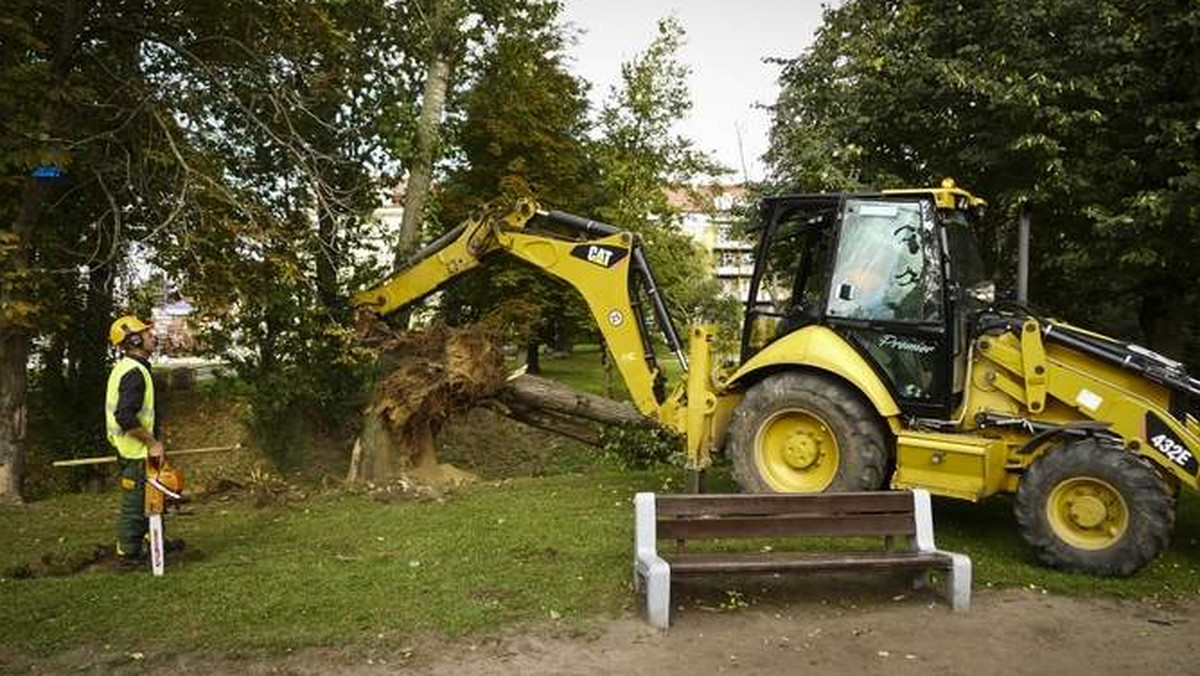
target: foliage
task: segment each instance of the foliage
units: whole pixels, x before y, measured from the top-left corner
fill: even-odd
[[[704,276],[695,249],[678,233],[660,192],[664,181],[687,181],[712,166],[670,127],[687,110],[685,69],[673,60],[682,31],[670,21],[645,56],[626,66],[624,87],[601,116],[605,139],[591,142],[585,84],[568,72],[558,1],[425,0],[414,2],[311,0],[281,4],[258,0],[83,3],[14,0],[0,23],[0,293],[0,332],[23,349],[0,352],[5,363],[21,363],[29,345],[39,366],[32,403],[71,402],[60,411],[31,410],[35,438],[54,448],[104,449],[100,406],[111,353],[104,336],[113,316],[146,309],[150,281],[162,277],[197,308],[196,327],[213,353],[231,360],[253,394],[252,428],[277,459],[289,463],[309,422],[333,434],[350,434],[369,367],[348,333],[348,294],[368,273],[357,256],[378,233],[367,217],[384,180],[410,166],[426,63],[436,49],[449,52],[457,66],[447,111],[444,190],[434,197],[439,217],[453,224],[484,196],[533,194],[552,207],[603,215],[642,234],[668,293],[687,314],[716,294],[693,283]],[[498,311],[509,315],[514,340],[567,343],[591,320],[571,291],[537,274],[502,268],[493,283],[470,282],[444,308],[465,321]],[[34,168],[58,168],[58,178],[33,178]],[[432,14],[448,17],[444,25],[429,25]],[[22,419],[6,408],[3,420]]]
[[[505,203],[527,195],[552,208],[579,211],[588,200],[587,114],[586,85],[567,71],[557,5],[546,5],[518,20],[514,19],[481,57],[478,77],[461,98],[464,118],[454,133],[459,146],[455,166],[447,175],[443,193],[439,196],[439,219],[450,228],[493,197]],[[441,313],[452,323],[475,321],[492,314],[502,318],[512,340],[522,343],[556,343],[559,334],[574,334],[591,321],[584,305],[566,285],[512,262],[500,262],[447,290]]]
[[[19,2],[0,24],[0,104],[4,128],[0,148],[4,219],[20,226],[0,233],[7,246],[4,280],[20,280],[21,288],[8,286],[0,306],[20,313],[25,331],[43,336],[36,344],[44,371],[37,384],[74,402],[68,428],[92,430],[93,444],[103,445],[99,413],[108,356],[104,338],[111,318],[144,301],[140,281],[157,268],[193,300],[210,327],[221,326],[214,347],[232,349],[242,373],[254,380],[265,419],[286,419],[298,403],[329,416],[353,415],[357,373],[344,357],[349,255],[361,242],[365,213],[374,205],[378,166],[395,162],[388,154],[414,115],[410,101],[419,64],[407,47],[416,14],[405,3],[309,1],[285,5],[251,0],[235,3],[191,2],[42,3]],[[28,179],[32,167],[48,162],[63,169],[61,179]]]
[[[686,34],[678,20],[669,16],[658,23],[658,34],[645,50],[621,66],[621,83],[614,88],[599,115],[599,137],[595,150],[600,195],[596,211],[599,219],[633,231],[642,239],[651,266],[676,318],[689,322],[700,316],[721,316],[724,309],[714,305],[719,295],[715,281],[710,279],[702,249],[679,229],[680,209],[671,205],[663,188],[674,185],[689,191],[699,178],[724,174],[726,170],[696,148],[692,141],[676,132],[676,124],[686,116],[692,106],[687,80],[690,70],[677,58]]]
[[[683,466],[683,442],[680,437],[661,428],[648,429],[629,427],[607,426],[601,430],[601,443],[604,454],[616,460],[623,468],[636,470],[647,469],[660,465],[668,465]]]
[[[1119,1],[1037,0],[1030,2],[957,3],[944,0],[892,0],[888,2],[853,1],[828,9],[814,45],[800,57],[782,62],[782,92],[774,106],[770,163],[777,188],[808,190],[925,185],[951,175],[991,202],[992,215],[981,234],[995,261],[1011,267],[1015,214],[1023,206],[1031,207],[1034,220],[1032,298],[1071,319],[1093,322],[1176,356],[1185,356],[1185,343],[1193,341],[1199,300],[1196,293],[1200,172],[1200,64],[1192,56],[1200,43],[1200,9],[1193,3],[1161,1],[1133,5]]]

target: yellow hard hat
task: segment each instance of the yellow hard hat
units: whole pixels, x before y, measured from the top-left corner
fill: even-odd
[[[144,322],[134,315],[127,315],[121,317],[114,321],[110,328],[109,338],[112,345],[117,346],[121,345],[130,335],[136,334],[146,330],[153,326],[152,322]]]

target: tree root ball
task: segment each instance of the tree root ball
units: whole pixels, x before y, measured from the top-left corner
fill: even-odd
[[[365,413],[363,430],[356,444],[348,479],[352,481],[384,481],[397,477],[405,477],[419,484],[443,487],[459,485],[477,480],[474,475],[437,461],[434,438],[447,420],[495,396],[505,386],[506,376],[498,332],[486,323],[463,328],[436,326],[426,331],[391,335],[376,341],[381,366],[386,374],[376,387]]]

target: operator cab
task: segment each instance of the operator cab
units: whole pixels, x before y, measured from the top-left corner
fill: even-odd
[[[940,188],[856,194],[801,195],[769,198],[763,201],[761,227],[742,338],[742,363],[763,347],[806,326],[819,323],[837,332],[871,364],[906,415],[945,419],[960,402],[965,380],[969,315],[990,301],[995,289],[985,276],[973,231],[985,202],[956,187],[948,178]]]

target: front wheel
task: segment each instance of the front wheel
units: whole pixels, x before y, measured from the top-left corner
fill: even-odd
[[[729,428],[728,447],[735,478],[743,490],[749,492],[807,492],[876,490],[882,487],[886,475],[887,453],[881,422],[875,412],[842,382],[830,377],[812,373],[781,373],[766,378],[751,388],[735,411]]]
[[[1035,461],[1023,477],[1018,488],[1015,510],[1022,536],[1033,548],[1038,559],[1053,568],[1107,577],[1130,576],[1155,559],[1169,544],[1175,521],[1175,501],[1168,485],[1148,461],[1118,447],[1108,446],[1095,438],[1065,443]]]

